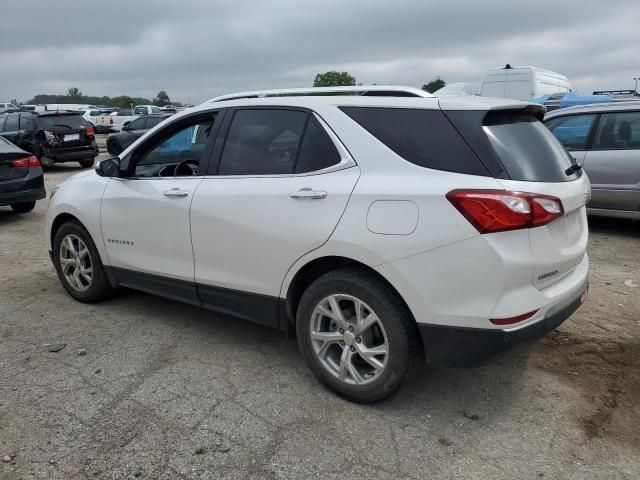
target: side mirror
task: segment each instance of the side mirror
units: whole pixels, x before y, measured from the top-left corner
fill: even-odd
[[[120,159],[117,157],[112,157],[98,162],[95,167],[95,170],[98,175],[104,177],[117,177],[120,169]]]

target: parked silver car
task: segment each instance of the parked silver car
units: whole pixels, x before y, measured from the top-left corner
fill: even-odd
[[[640,101],[632,102],[583,106],[561,109],[548,113],[544,120],[545,124],[566,148],[587,173],[592,185],[592,198],[588,208],[589,213],[628,218],[640,219]]]

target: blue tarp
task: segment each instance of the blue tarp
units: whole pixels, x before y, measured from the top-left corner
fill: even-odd
[[[578,95],[572,92],[568,92],[564,96],[560,102],[559,107],[562,108],[579,105],[583,105],[597,103],[608,103],[613,99],[613,95]]]
[[[550,98],[550,95],[543,95],[543,96],[529,100],[526,101],[528,101],[542,105],[544,105],[546,101]]]

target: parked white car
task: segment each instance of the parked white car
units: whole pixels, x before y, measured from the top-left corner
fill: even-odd
[[[539,338],[562,323],[583,302],[588,286],[587,228],[585,205],[590,192],[587,177],[573,165],[564,149],[540,121],[544,108],[527,103],[474,97],[436,97],[395,86],[398,95],[416,95],[424,98],[341,96],[268,96],[209,102],[168,118],[116,157],[100,162],[94,171],[75,175],[52,191],[46,224],[46,240],[60,281],[70,295],[81,302],[96,302],[112,294],[116,287],[130,287],[296,333],[301,352],[314,374],[334,391],[356,402],[374,402],[398,390],[416,360],[424,357],[431,365],[468,365],[482,361],[521,342]]]
[[[7,112],[14,112],[19,110],[19,106],[18,108],[15,104],[8,102],[0,102],[0,114]]]

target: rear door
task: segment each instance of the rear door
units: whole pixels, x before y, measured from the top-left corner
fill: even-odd
[[[589,207],[596,208],[629,211],[640,211],[640,111],[634,111],[614,112],[601,114],[595,132],[591,149],[587,152],[585,160],[585,168],[592,185],[592,199]]]
[[[4,137],[11,142],[17,145],[19,141],[20,132],[19,129],[19,114],[17,113],[6,114],[6,120],[4,125],[4,129],[2,135]]]
[[[205,305],[265,324],[276,325],[279,290],[287,271],[300,257],[323,244],[329,237],[340,219],[359,176],[359,169],[336,138],[316,115],[305,110],[273,108],[246,108],[229,112],[219,139],[227,140],[216,145],[216,163],[198,188],[191,207],[191,228],[195,262],[195,275],[199,294]]]
[[[544,125],[534,117],[523,113],[494,111],[489,113],[484,121],[484,129],[493,148],[502,162],[510,178],[498,180],[505,189],[553,196],[561,200],[564,212],[561,217],[543,226],[529,229],[529,239],[534,262],[533,284],[541,289],[551,285],[572,272],[585,260],[588,231],[585,206],[589,193],[589,180],[583,172],[566,172],[573,165],[568,153]]]

